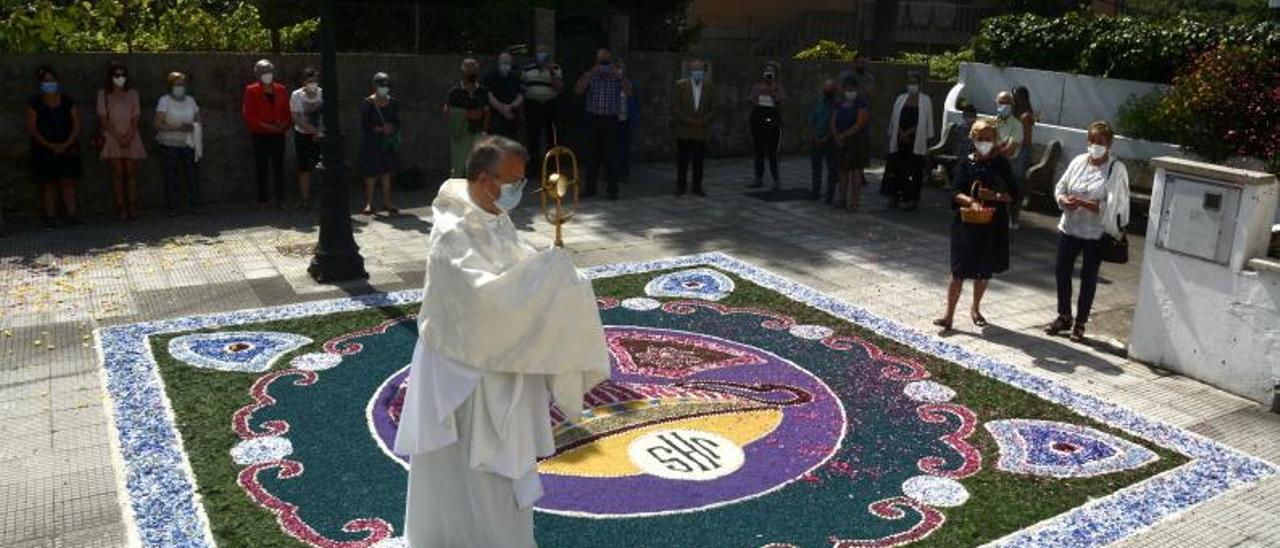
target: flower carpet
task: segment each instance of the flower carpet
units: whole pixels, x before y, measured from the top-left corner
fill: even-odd
[[[557,453],[539,462],[546,494],[535,507],[536,536],[541,546],[735,546],[749,547],[966,546],[1100,546],[1125,538],[1208,499],[1278,472],[1273,465],[905,327],[725,255],[710,254],[588,269],[596,288],[614,375],[587,395],[581,419],[569,424],[554,405],[547,411],[556,431]],[[390,451],[404,398],[421,291],[408,291],[112,327],[98,332],[125,505],[133,540],[145,546],[245,546],[400,547],[408,460]]]

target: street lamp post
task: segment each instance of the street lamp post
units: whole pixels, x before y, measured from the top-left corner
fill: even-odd
[[[338,79],[336,70],[334,0],[323,0],[320,25],[322,49],[322,61],[321,76],[324,99],[322,110],[324,137],[322,145],[324,190],[321,203],[319,238],[308,272],[317,282],[328,283],[367,278],[363,259],[354,240],[350,215],[349,195],[345,182],[347,167],[342,154],[342,135],[338,113],[339,105]]]

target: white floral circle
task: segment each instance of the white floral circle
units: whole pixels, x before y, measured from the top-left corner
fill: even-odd
[[[624,308],[637,311],[647,311],[656,309],[660,307],[662,303],[654,299],[643,297],[642,297],[624,299],[620,304]]]
[[[950,401],[956,396],[956,392],[952,389],[942,384],[929,380],[911,382],[904,386],[903,393],[909,398],[915,401],[929,403],[941,403]]]
[[[287,438],[276,436],[257,438],[244,440],[235,445],[230,451],[231,456],[236,465],[247,466],[263,462],[278,460],[288,456],[293,452],[292,444]]]
[[[821,340],[831,336],[834,332],[832,328],[818,325],[794,325],[789,330],[790,334],[799,338],[811,340]]]
[[[290,361],[290,365],[294,368],[307,371],[320,371],[332,368],[340,364],[342,360],[342,356],[337,354],[325,353],[308,353],[295,357]]]
[[[905,495],[926,505],[937,507],[953,507],[962,505],[967,501],[970,495],[966,488],[959,482],[949,478],[925,475],[910,478],[903,482],[902,488]]]

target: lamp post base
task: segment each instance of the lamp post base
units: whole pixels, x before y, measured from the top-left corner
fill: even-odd
[[[317,283],[331,283],[359,279],[365,279],[370,277],[364,267],[363,257],[359,253],[351,254],[323,254],[317,253],[312,259],[307,271]]]

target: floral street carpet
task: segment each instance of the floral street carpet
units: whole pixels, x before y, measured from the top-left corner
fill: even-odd
[[[1273,465],[905,327],[725,255],[715,253],[586,270],[596,286],[614,376],[588,394],[582,418],[569,425],[555,407],[547,411],[556,428],[557,453],[539,462],[546,493],[534,513],[540,546],[854,547],[859,546],[1099,546],[1118,541],[1217,495],[1277,473]],[[408,291],[112,327],[98,332],[131,539],[144,546],[401,546],[407,462],[389,450],[400,417],[421,291]]]

